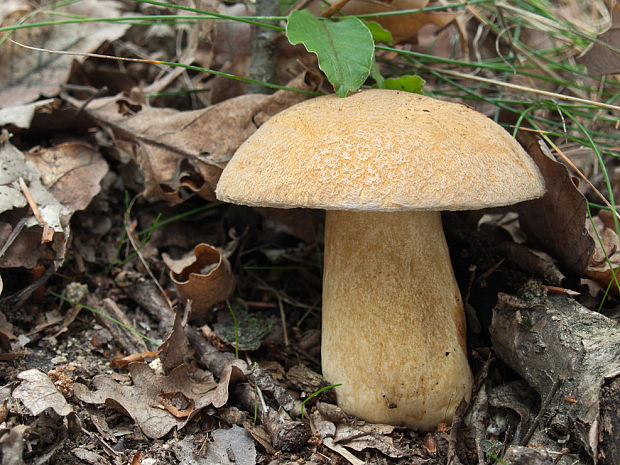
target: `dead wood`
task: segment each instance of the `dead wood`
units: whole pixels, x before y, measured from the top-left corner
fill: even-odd
[[[101,300],[90,294],[87,298],[87,305],[99,311],[96,315],[97,321],[109,331],[113,336],[115,341],[123,350],[127,354],[133,354],[142,353],[148,351],[146,344],[142,338],[133,332],[127,331],[117,323],[119,321],[127,327],[131,327],[134,325],[123,311],[114,301],[109,298]]]
[[[167,330],[171,328],[174,318],[174,314],[168,306],[166,301],[151,280],[141,280],[126,289],[128,296],[137,303],[152,317],[159,323],[160,328]]]
[[[457,453],[458,435],[463,421],[463,417],[467,409],[467,403],[463,400],[462,400],[455,411],[452,423],[450,435],[448,439],[448,443],[447,465],[461,465],[462,463],[459,458]]]
[[[269,392],[283,409],[292,416],[297,417],[301,415],[301,402],[296,398],[286,389],[282,386],[274,381],[272,377],[258,366],[254,366],[251,378],[263,392]]]
[[[310,428],[305,422],[293,420],[286,410],[295,411],[300,410],[300,402],[292,397],[285,389],[280,386],[265,372],[259,368],[255,368],[252,377],[257,386],[256,394],[264,387],[266,391],[271,391],[275,400],[282,405],[278,408],[274,408],[262,399],[256,399],[254,387],[247,383],[239,383],[234,391],[234,395],[240,403],[243,408],[252,413],[256,408],[257,419],[265,428],[269,434],[271,443],[275,450],[296,451],[305,446],[310,436]],[[196,357],[213,373],[217,375],[234,360],[233,354],[219,351],[213,346],[193,328],[185,327],[188,338],[196,353]]]
[[[512,446],[507,451],[502,460],[506,465],[554,465],[554,462],[545,451],[539,451],[527,447],[519,446]]]
[[[618,463],[617,447],[612,439],[605,435],[598,439],[603,418],[607,424],[618,424],[618,410],[601,412],[601,401],[603,386],[617,385],[617,381],[620,376],[620,328],[611,320],[582,306],[567,295],[545,295],[540,286],[531,281],[519,297],[500,294],[498,303],[494,309],[490,331],[495,351],[501,358],[524,378],[527,383],[537,391],[543,400],[549,399],[545,415],[545,424],[550,430],[550,434],[574,441],[581,445],[595,458],[605,456],[605,463]],[[618,405],[620,401],[620,389],[606,391],[605,405]],[[554,386],[560,377],[562,381],[557,389],[557,394],[553,395]]]
[[[259,399],[254,394],[260,392],[247,383],[241,383],[235,389],[234,396],[246,410],[253,412],[256,407],[257,420],[264,425],[269,434],[274,449],[292,452],[300,450],[306,445],[311,433],[310,429],[307,423],[294,420],[282,408],[276,409]]]

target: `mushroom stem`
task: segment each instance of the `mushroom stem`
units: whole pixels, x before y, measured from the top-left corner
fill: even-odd
[[[472,378],[466,355],[466,329],[461,297],[453,272],[439,212],[428,211],[386,212],[358,212],[329,210],[326,218],[322,324],[322,367],[325,378],[331,383],[343,385],[336,388],[338,403],[345,411],[371,422],[398,424],[422,430],[432,429],[441,422],[449,422],[461,399],[470,397]]]

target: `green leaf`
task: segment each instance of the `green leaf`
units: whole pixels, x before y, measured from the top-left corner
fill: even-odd
[[[376,60],[373,60],[373,62],[371,70],[371,74],[372,78],[376,81],[375,87],[381,88],[385,88],[385,80],[381,73],[380,72],[377,65]]]
[[[406,75],[396,78],[386,78],[382,87],[387,89],[407,91],[413,93],[424,94],[422,89],[425,83],[423,79],[416,75]]]
[[[319,67],[325,74],[339,97],[344,97],[349,93],[357,90],[366,80],[370,72],[374,56],[374,42],[370,31],[359,18],[350,18],[337,22],[329,20],[320,20],[307,10],[292,11],[288,19],[286,30],[287,37],[292,44],[302,43],[308,51],[317,54]]]
[[[393,41],[392,35],[390,31],[384,28],[378,23],[373,21],[369,21],[363,20],[364,24],[367,26],[371,33],[374,41],[379,42],[384,42],[388,43]]]

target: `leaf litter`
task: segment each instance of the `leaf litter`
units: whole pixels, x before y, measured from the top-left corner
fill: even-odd
[[[609,216],[602,212],[590,222],[585,203],[593,197],[535,136],[522,140],[547,180],[546,197],[519,207],[519,224],[481,223],[479,230],[451,214],[446,221],[460,227],[448,234],[457,276],[484,330],[470,334],[471,358],[479,388],[466,415],[427,434],[387,425],[374,425],[350,417],[335,405],[334,392],[326,388],[320,373],[320,311],[321,215],[218,206],[208,210],[201,208],[213,195],[220,172],[240,144],[270,116],[306,98],[306,94],[278,91],[270,95],[244,95],[244,84],[179,68],[163,70],[139,62],[118,66],[91,57],[48,54],[2,43],[0,80],[2,141],[0,236],[8,246],[1,256],[3,289],[0,319],[0,362],[6,366],[0,391],[0,455],[3,463],[301,463],[444,463],[456,454],[465,463],[488,460],[506,448],[505,463],[517,463],[532,454],[518,444],[534,425],[529,442],[539,444],[538,464],[551,454],[574,463],[591,463],[574,452],[580,448],[604,462],[608,440],[617,432],[611,413],[617,400],[617,297],[604,292],[614,279],[605,254],[616,264],[619,241]],[[11,39],[56,51],[132,54],[246,74],[250,58],[251,27],[237,23],[205,22],[201,25],[159,24],[144,28],[117,23],[91,23],[15,31]],[[511,344],[525,323],[539,321],[533,331],[554,325],[533,317],[507,332],[496,328],[534,310],[554,313],[559,298],[576,311],[553,321],[577,319],[557,346],[567,343],[581,321],[593,321],[582,337],[593,384],[576,378],[576,371],[555,370],[566,380],[556,391],[528,369],[527,344]],[[457,10],[386,17],[379,20],[404,50],[427,52],[431,42],[439,56],[466,58],[468,54],[506,52],[500,40],[486,50],[463,27],[472,18]],[[279,83],[307,91],[326,90],[312,55],[280,42]],[[429,2],[369,2],[350,0],[343,13],[376,13],[428,6]],[[82,1],[65,7],[68,14],[116,16],[123,14],[123,3]],[[60,292],[69,283],[83,283],[84,304],[68,306],[33,292],[46,286]],[[604,58],[614,45],[614,26],[600,38],[605,53],[595,47],[585,55],[587,65],[610,74],[614,64]],[[31,11],[31,5],[16,0],[0,7],[1,25],[10,25]],[[223,291],[203,285],[206,261],[223,269],[227,280]],[[211,85],[209,95],[153,96],[153,92],[187,89],[203,91]],[[182,12],[160,6],[140,5],[140,14]],[[22,177],[44,222],[38,221],[18,179]],[[232,12],[241,8],[198,1],[200,8]],[[52,243],[40,243],[46,225],[54,231]],[[442,85],[429,75],[426,88],[439,91]],[[505,378],[508,365],[519,374],[517,382]],[[583,410],[585,402],[601,402],[599,411]],[[37,284],[37,267],[53,271]],[[177,287],[188,278],[196,289],[186,292]],[[377,51],[382,60],[394,56],[392,51]],[[40,11],[30,21],[50,18]],[[598,440],[591,427],[602,424]],[[602,309],[595,316],[583,306]],[[140,247],[136,255],[127,235]],[[170,259],[190,255],[188,263]],[[580,295],[575,298],[554,293],[570,292]],[[300,405],[307,398],[303,419]]]

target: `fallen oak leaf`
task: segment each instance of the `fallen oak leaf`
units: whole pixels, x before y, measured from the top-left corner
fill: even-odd
[[[66,416],[73,413],[73,408],[67,402],[64,396],[60,393],[52,380],[44,373],[37,369],[32,369],[21,372],[17,377],[23,380],[21,384],[13,390],[12,395],[15,399],[19,399],[30,412],[32,415],[37,416],[50,407],[60,416]]]
[[[518,135],[519,140],[537,164],[545,180],[547,191],[542,198],[518,204],[516,208],[519,214],[519,223],[530,241],[541,249],[549,251],[567,268],[578,274],[584,274],[594,250],[594,242],[586,229],[587,209],[585,197],[580,193],[566,167],[554,159],[548,148],[540,138],[532,133],[521,131]]]
[[[275,114],[293,104],[308,98],[306,94],[280,90],[271,95],[257,94],[239,96],[199,110],[179,111],[167,108],[156,108],[130,101],[124,96],[109,97],[92,100],[83,110],[109,133],[119,151],[134,160],[144,175],[144,196],[150,199],[160,199],[175,205],[183,201],[181,190],[185,188],[208,200],[215,200],[214,190],[222,170],[237,148],[265,121]],[[287,85],[290,87],[310,91],[317,87],[314,76],[309,73],[303,73]],[[81,108],[84,102],[67,96],[67,101],[77,108]]]
[[[179,392],[162,392],[158,397],[159,401],[167,411],[177,418],[186,418],[193,412],[195,404],[193,400],[189,399]],[[183,409],[173,404],[183,404]]]
[[[67,82],[74,60],[83,61],[84,57],[54,54],[26,49],[8,41],[3,43],[0,55],[0,106],[5,107],[34,101],[41,95],[48,97],[59,93],[61,84]],[[50,50],[76,53],[91,52],[107,41],[111,42],[121,37],[131,25],[118,22],[78,22],[57,27],[49,25],[12,31],[11,39],[29,45],[34,45]],[[6,8],[0,8],[0,26],[12,26],[23,18],[29,18],[26,23],[58,19],[55,14],[68,15],[78,15],[84,17],[120,17],[121,2],[110,0],[84,0],[59,6],[47,5],[48,9],[55,9],[54,14],[40,11],[32,17],[33,6],[25,1],[6,2]]]
[[[146,364],[138,363],[130,364],[128,368],[133,382],[132,386],[121,385],[107,375],[97,375],[92,381],[95,391],[90,391],[84,384],[74,383],[74,394],[80,400],[87,403],[110,406],[131,417],[148,438],[161,438],[174,427],[181,428],[198,412],[203,408],[211,405],[217,408],[222,406],[227,402],[229,385],[236,382],[245,376],[244,372],[247,368],[243,361],[235,361],[223,370],[219,384],[212,379],[196,380],[190,377],[186,365],[179,366],[166,376],[159,376]],[[177,392],[194,402],[194,407],[190,415],[184,418],[177,418],[161,407],[158,398],[162,392]]]

